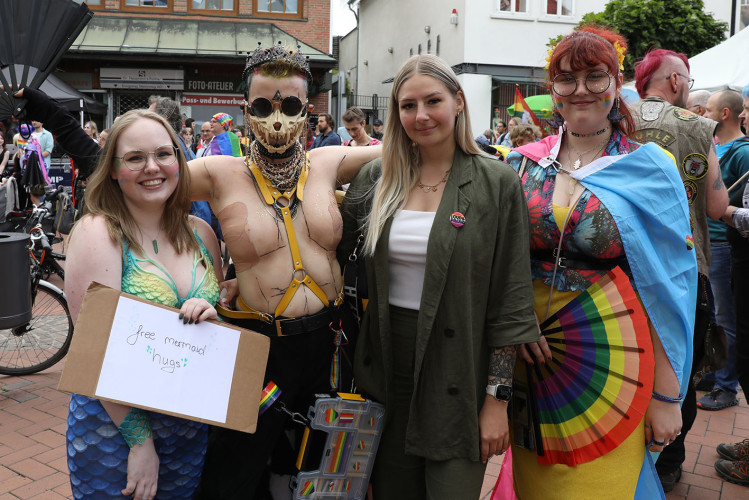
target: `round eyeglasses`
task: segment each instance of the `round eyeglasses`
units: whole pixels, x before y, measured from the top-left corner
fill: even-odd
[[[263,97],[259,97],[253,100],[249,110],[250,114],[259,118],[267,118],[272,112],[277,102],[280,107],[281,112],[286,115],[291,117],[296,116],[302,112],[305,106],[305,105],[297,96],[288,96],[282,100],[278,99],[271,101]]]
[[[552,89],[558,96],[568,96],[574,93],[577,89],[579,79],[583,80],[586,89],[592,93],[597,94],[604,92],[610,87],[611,81],[611,75],[604,71],[600,70],[595,70],[590,72],[583,78],[577,78],[573,75],[569,73],[561,73],[555,76],[552,82]]]
[[[158,148],[152,152],[148,152],[137,150],[128,152],[120,157],[114,157],[122,162],[126,168],[132,171],[138,171],[143,170],[146,166],[148,161],[148,157],[152,156],[155,162],[159,165],[164,167],[173,165],[177,159],[177,148],[173,145],[166,145]]]

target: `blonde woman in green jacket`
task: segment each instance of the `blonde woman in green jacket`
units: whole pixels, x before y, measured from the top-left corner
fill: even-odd
[[[387,419],[372,478],[374,499],[478,499],[488,458],[509,448],[507,403],[510,398],[517,345],[539,339],[532,307],[527,207],[518,178],[510,166],[481,154],[474,143],[463,92],[452,69],[441,59],[427,54],[410,58],[395,77],[385,133],[383,157],[365,166],[353,181],[344,202],[344,234],[338,257],[347,257],[359,232],[363,232],[369,299],[356,350],[355,373],[358,386],[365,394],[386,405]]]

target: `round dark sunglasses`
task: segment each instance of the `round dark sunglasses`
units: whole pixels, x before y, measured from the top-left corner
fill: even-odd
[[[263,97],[259,97],[252,101],[250,108],[250,114],[260,118],[264,118],[270,115],[273,111],[275,103],[279,103],[281,112],[288,116],[295,116],[301,113],[305,109],[305,105],[297,96],[288,96],[282,100],[278,99],[271,101]]]

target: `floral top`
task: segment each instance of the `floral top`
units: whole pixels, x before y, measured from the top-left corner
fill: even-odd
[[[611,214],[594,194],[586,189],[571,212],[564,230],[562,245],[563,253],[586,259],[615,259],[625,255],[618,229]],[[523,187],[528,203],[531,231],[530,251],[552,251],[557,248],[561,234],[559,227],[564,222],[555,220],[552,199],[557,172],[554,165],[559,149],[559,139],[548,142],[551,147],[545,160],[539,163],[549,163],[544,167],[529,156],[522,178]],[[606,271],[599,270],[582,270],[559,267],[555,281],[559,291],[571,291],[584,290]],[[604,156],[626,154],[638,148],[639,144],[630,141],[615,129],[604,151]],[[532,279],[540,279],[550,286],[554,269],[554,262],[531,258]],[[514,150],[507,158],[507,162],[518,172],[524,156],[522,150]]]

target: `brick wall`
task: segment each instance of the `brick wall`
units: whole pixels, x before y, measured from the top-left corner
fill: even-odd
[[[154,16],[166,18],[186,20],[229,20],[233,22],[254,22],[271,23],[309,45],[325,53],[329,53],[330,27],[330,0],[299,0],[299,4],[303,4],[303,14],[301,19],[266,17],[253,17],[253,10],[254,0],[234,0],[239,2],[239,16],[205,15],[199,15],[188,13],[187,9],[189,0],[172,0],[172,12],[168,14],[155,14],[147,12],[136,12],[120,10],[120,4],[126,0],[105,0],[105,8],[101,10],[96,10],[96,15],[110,15],[153,18]]]

